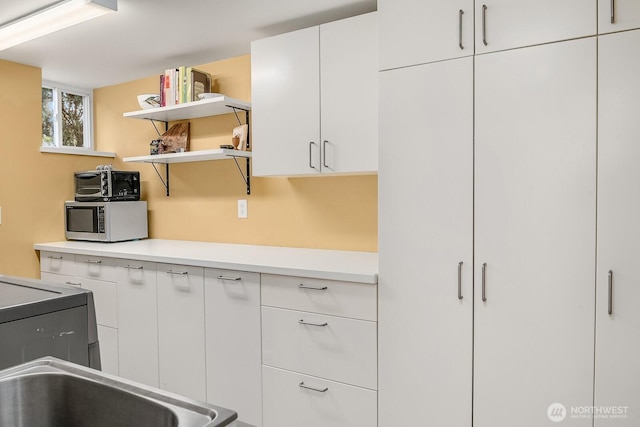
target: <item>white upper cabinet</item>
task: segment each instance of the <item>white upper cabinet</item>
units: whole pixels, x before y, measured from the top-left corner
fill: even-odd
[[[582,37],[596,34],[597,10],[596,0],[478,0],[475,4],[475,48],[477,54]]]
[[[377,14],[370,13],[320,26],[321,112],[321,171],[342,173],[357,172],[376,172],[378,167],[378,69]]]
[[[319,28],[314,27],[253,42],[251,50],[252,95],[253,159],[252,171],[254,176],[267,176],[287,173],[293,175],[308,174],[316,171],[310,166],[319,162],[318,151],[320,140],[320,108]]]
[[[441,60],[474,55],[474,36],[473,32],[474,18],[474,4],[472,0],[378,0],[380,39],[380,69],[385,70]]]
[[[377,74],[378,67],[377,48],[377,15],[373,13],[252,42],[253,176],[278,176],[312,175],[320,173],[365,173],[377,171]]]
[[[601,34],[626,30],[640,28],[640,2],[637,0],[598,0],[598,32]]]

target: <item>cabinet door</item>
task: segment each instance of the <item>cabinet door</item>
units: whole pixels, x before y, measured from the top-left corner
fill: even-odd
[[[321,169],[323,173],[331,173],[376,172],[378,165],[378,54],[377,13],[370,13],[320,26],[321,126]]]
[[[212,269],[205,269],[206,358],[207,376],[207,400],[211,403],[237,411],[239,420],[258,427],[262,426],[261,361],[260,282],[260,274]]]
[[[158,323],[159,345],[159,372],[160,388],[202,401],[206,400],[205,351],[204,282],[202,268],[167,264],[157,264]]]
[[[119,373],[123,377],[155,387],[159,387],[158,372],[158,322],[156,276],[156,263],[124,260],[117,260],[118,332],[119,346]]]
[[[597,34],[597,6],[595,0],[534,0],[476,0],[475,7],[475,48],[477,54],[576,38]]]
[[[627,30],[631,29],[640,28],[640,3],[636,0],[598,0],[598,30],[600,34]]]
[[[119,362],[118,339],[118,330],[111,327],[101,325],[97,325],[98,338],[100,347],[101,365],[101,371],[114,375],[119,375]]]
[[[379,264],[379,426],[384,427],[414,424],[425,416],[433,426],[467,426],[471,425],[472,341],[473,135],[473,58],[464,58],[385,72],[380,77]]]
[[[252,175],[257,176],[311,174],[320,172],[320,104],[319,27],[313,27],[253,42],[251,47],[252,99],[252,124],[253,146]]]
[[[640,58],[635,53],[640,43],[640,30],[599,37],[599,78],[598,211],[598,252],[596,322],[596,356],[595,407],[626,408],[622,418],[597,418],[594,425],[598,427],[613,426],[628,427],[640,425],[640,389],[640,348],[638,344],[638,332],[640,328],[640,312],[637,305],[640,300],[640,275],[637,258],[640,251],[640,171],[638,167],[640,157],[638,113],[640,109]],[[612,274],[611,313],[609,315],[609,270]]]
[[[380,61],[380,69],[384,70],[473,55],[474,51],[474,37],[473,33],[474,17],[474,4],[472,0],[378,0]]]
[[[475,162],[475,242],[474,427],[511,427],[515,422],[521,427],[537,427],[554,424],[547,414],[548,405],[561,402],[566,408],[591,405],[593,391],[595,210],[596,200],[596,39],[590,38],[476,57]],[[570,419],[570,426],[591,426],[591,419]]]

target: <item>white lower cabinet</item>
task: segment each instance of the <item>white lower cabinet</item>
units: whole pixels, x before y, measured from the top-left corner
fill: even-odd
[[[154,387],[159,387],[158,346],[158,320],[156,274],[156,264],[152,262],[147,262],[123,260],[116,260],[117,272],[117,289],[119,372],[120,376]]]
[[[216,269],[205,269],[205,281],[204,290],[206,333],[206,371],[207,401],[213,404],[232,409],[238,413],[238,419],[255,427],[262,426],[261,354],[260,289],[260,274]]]
[[[347,282],[278,276],[264,274],[263,278],[262,297],[263,410],[263,427],[316,426],[352,426],[373,427],[377,426],[377,352],[376,287]],[[362,298],[361,303],[348,304],[354,293]]]
[[[82,287],[91,290],[94,296],[98,336],[100,351],[102,372],[119,375],[118,332],[117,290],[114,260],[100,257],[49,252],[41,253],[41,279],[53,282]]]
[[[190,266],[165,264],[157,264],[157,273],[158,323],[159,345],[159,374],[160,388],[202,401],[206,401],[205,348],[204,284],[203,275],[203,268]]]
[[[263,418],[265,427],[375,427],[377,423],[377,395],[375,391],[346,384],[275,368],[263,365]]]

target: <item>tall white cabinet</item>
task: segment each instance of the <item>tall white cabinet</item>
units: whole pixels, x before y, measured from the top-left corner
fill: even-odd
[[[635,53],[640,45],[640,30],[603,36],[599,38],[598,179],[598,249],[596,325],[595,407],[617,408],[625,418],[612,418],[602,417],[595,420],[595,427],[630,427],[639,425],[640,391],[640,349],[637,344],[640,327],[640,311],[638,307],[640,299],[640,275],[637,258],[640,253],[640,168],[640,147],[638,143],[640,104],[640,57]]]
[[[469,57],[380,73],[380,125],[379,236],[379,426],[413,425],[420,414],[435,426],[471,426],[473,291],[472,287],[473,195],[473,58]]]
[[[475,71],[475,244],[474,427],[510,426],[516,419],[520,426],[540,426],[549,423],[547,407],[558,401],[569,407],[589,405],[592,399],[593,341],[593,281],[595,245],[596,165],[596,38],[578,40],[478,56]],[[572,425],[591,426],[591,420],[572,420]]]
[[[413,22],[410,15],[445,2],[405,2],[409,9],[396,9],[393,1],[379,1],[381,21],[380,128],[379,205],[379,427],[409,425],[422,418],[435,425],[491,427],[556,425],[556,412],[548,413],[551,404],[562,403],[568,412],[573,407],[592,407],[593,397],[596,223],[596,197],[597,45],[596,34],[596,2],[475,2],[475,56],[455,58],[419,38],[386,44]],[[398,62],[395,69],[386,69],[392,46],[401,51],[428,50],[434,57],[423,56]],[[590,427],[593,420],[564,412],[565,425]],[[442,33],[441,43],[451,43],[452,31]]]
[[[376,13],[370,13],[252,42],[252,88],[253,176],[298,175],[315,175],[321,173],[372,173],[377,171],[377,80],[378,62]]]

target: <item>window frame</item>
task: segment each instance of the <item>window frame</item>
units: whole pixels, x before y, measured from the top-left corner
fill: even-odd
[[[49,81],[42,80],[42,88],[51,89],[53,93],[54,118],[53,123],[53,145],[44,145],[41,140],[41,151],[48,152],[59,152],[83,154],[91,154],[96,153],[93,137],[93,99],[92,92],[82,89],[68,86]],[[83,100],[83,147],[78,147],[64,146],[62,139],[63,135],[62,128],[62,92],[68,93],[74,95],[82,96]]]

